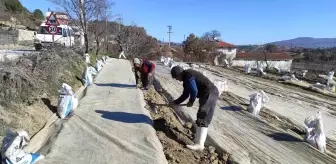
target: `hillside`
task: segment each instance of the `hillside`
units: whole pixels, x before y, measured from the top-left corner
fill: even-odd
[[[43,15],[43,13],[39,9],[32,11],[30,11],[19,2],[21,1],[15,0],[0,0],[0,26],[14,26],[17,28],[32,30],[34,30],[38,27],[41,22]],[[35,13],[35,12],[39,12],[40,13]],[[22,26],[17,26],[17,25],[21,25]],[[39,15],[34,15],[37,14]]]
[[[318,38],[304,37],[300,37],[298,38],[287,40],[273,42],[270,44],[275,44],[279,46],[291,47],[295,46],[293,47],[313,48],[325,48],[336,47],[336,38]]]

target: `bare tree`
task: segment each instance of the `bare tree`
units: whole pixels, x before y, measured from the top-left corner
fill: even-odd
[[[88,35],[88,22],[96,20],[97,16],[97,11],[102,10],[102,4],[106,4],[107,5],[103,7],[103,11],[111,2],[108,0],[50,0],[51,2],[60,7],[64,11],[68,14],[69,18],[73,20],[73,22],[77,24],[83,30],[84,36],[85,47],[85,51],[88,52],[89,48]]]
[[[269,65],[267,57],[267,54],[275,53],[277,50],[277,46],[273,44],[266,44],[264,47],[263,51],[264,59],[264,60],[266,64],[266,70],[269,70]]]
[[[131,25],[133,26],[122,26],[120,27],[120,31],[116,39],[122,48],[123,51],[132,56],[146,56],[150,53],[154,51],[154,49],[158,48],[158,43],[156,39],[152,37],[147,35],[146,30],[142,27],[138,27],[135,25]]]
[[[113,5],[113,3],[111,3],[106,0],[96,0],[96,3],[95,8],[93,13],[95,17],[93,22],[88,22],[88,30],[89,34],[93,36],[96,43],[96,55],[98,55],[102,45],[101,42],[103,39],[103,37],[106,44],[108,43],[108,39],[107,34],[110,30],[108,30],[109,26],[107,26],[109,19],[113,18],[114,16],[111,15],[111,8]],[[105,38],[104,36],[105,33]]]
[[[212,30],[212,31],[204,33],[202,36],[202,39],[209,41],[213,41],[217,38],[222,36],[221,35],[220,32],[216,30]]]

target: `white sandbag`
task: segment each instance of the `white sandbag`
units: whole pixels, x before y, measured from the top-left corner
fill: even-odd
[[[107,64],[108,56],[103,56],[102,58],[102,62],[104,63],[105,66]]]
[[[161,56],[160,61],[162,63],[164,63],[165,59],[163,56]]]
[[[104,60],[97,60],[96,58],[96,63],[100,64],[102,68],[103,67],[105,66],[105,65],[103,61]]]
[[[196,69],[200,68],[200,66],[196,64],[191,64],[191,68],[194,69],[195,69],[198,68]]]
[[[101,71],[102,67],[101,63],[97,62],[96,63],[95,68],[99,73]]]
[[[305,77],[308,71],[309,70],[303,70],[302,73],[302,77]]]
[[[63,83],[61,89],[59,90],[59,94],[68,95],[72,95],[73,94],[72,87],[65,83]]]
[[[96,76],[98,72],[97,72],[95,68],[91,67],[86,67],[84,71],[83,77],[82,80],[85,87],[86,87],[92,84],[93,80],[93,74],[94,72]]]
[[[291,75],[291,80],[295,80],[298,81],[299,79],[298,80],[294,74]]]
[[[172,61],[173,63],[173,60],[169,57],[167,57],[164,62],[165,67],[166,66],[169,66]]]
[[[219,60],[218,62],[219,58],[218,60],[219,56],[220,55],[217,55],[214,60],[214,65],[217,66],[219,65]]]
[[[184,70],[190,69],[190,66],[184,63],[182,63],[178,65],[181,66],[183,69]]]
[[[64,84],[63,82],[62,87],[60,91],[60,94],[65,95],[72,95],[72,107],[71,109],[73,110],[77,108],[78,104],[78,100],[75,94],[72,90],[72,87],[65,83]]]
[[[281,77],[280,80],[287,81],[287,80],[291,80],[291,77],[287,75],[285,75]]]
[[[78,97],[77,99],[76,95],[72,95],[72,111],[74,111],[78,106]]]
[[[277,73],[281,73],[281,69],[277,66],[274,66],[275,69]]]
[[[323,153],[326,151],[326,137],[324,131],[322,116],[323,115],[319,112],[314,116],[313,116],[306,118],[304,122],[306,126],[306,130],[305,141]]]
[[[88,67],[89,74],[90,72],[92,76],[97,76],[98,75],[98,71],[93,67],[89,66],[91,67]]]
[[[214,82],[214,84],[217,88],[219,92],[219,96],[225,91],[227,91],[228,85],[228,81],[223,79],[216,79]]]
[[[64,83],[63,82],[58,101],[57,112],[60,117],[61,118],[63,119],[64,118],[72,111],[77,108],[78,104],[78,100],[74,93],[72,92],[72,88],[68,85]]]
[[[248,109],[248,110],[252,115],[257,116],[259,115],[261,109],[264,105],[266,103],[270,100],[269,99],[265,92],[261,90],[259,92],[254,94],[250,95],[250,104],[247,109]]]
[[[90,62],[90,57],[88,53],[86,53],[87,54],[84,54],[85,61],[88,65]]]
[[[246,64],[245,66],[245,70],[246,74],[248,74],[252,71],[251,70],[250,64]]]
[[[335,83],[333,79],[334,75],[334,71],[330,71],[328,74],[327,84],[328,90],[331,90],[334,84]]]
[[[28,135],[26,131],[22,131],[14,132],[10,130],[6,129],[6,135],[2,142],[1,153],[2,160],[2,164],[33,164],[42,159],[44,159],[44,156],[39,154],[32,153],[28,153],[24,151],[24,147],[28,145],[30,140]]]
[[[57,110],[57,112],[61,119],[63,119],[67,116],[69,115],[72,110],[73,105],[72,102],[73,102],[72,100],[73,96],[71,95],[59,95]]]
[[[172,60],[171,59],[168,65],[168,66],[171,70],[174,66],[176,66],[175,62]]]
[[[263,70],[263,68],[260,64],[257,68],[257,71],[258,75],[266,75],[266,74]]]

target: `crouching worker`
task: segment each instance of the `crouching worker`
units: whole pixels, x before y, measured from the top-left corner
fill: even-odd
[[[185,70],[180,66],[176,66],[171,69],[171,74],[174,79],[178,80],[183,82],[184,89],[182,95],[177,99],[170,103],[170,105],[177,105],[181,103],[190,97],[187,106],[192,107],[196,98],[199,98],[199,108],[197,113],[196,128],[196,133],[194,141],[194,145],[187,145],[188,149],[201,151],[204,149],[204,145],[207,135],[208,127],[211,122],[214,112],[216,105],[217,100],[219,96],[219,92],[215,85],[205,76],[201,73],[191,69]]]
[[[134,59],[134,66],[136,82],[137,86],[138,86],[139,81],[139,77],[138,73],[140,73],[140,77],[142,82],[143,88],[146,90],[148,90],[153,83],[154,77],[155,64],[152,63],[146,59],[142,59],[142,61],[139,60],[141,59],[135,58]]]

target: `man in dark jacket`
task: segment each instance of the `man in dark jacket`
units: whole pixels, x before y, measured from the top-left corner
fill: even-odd
[[[143,58],[141,62],[140,59],[136,58],[134,58],[134,67],[135,71],[136,83],[138,85],[139,78],[140,78],[141,78],[142,84],[145,90],[148,90],[149,88],[152,84],[154,79],[155,69],[155,64],[152,63],[148,60],[144,58]],[[138,73],[140,73],[140,77],[139,76]]]
[[[197,126],[196,130],[195,141],[194,139],[195,145],[187,145],[188,148],[192,150],[197,150],[202,151],[204,148],[204,144],[207,136],[207,132],[208,126],[211,122],[214,112],[216,105],[217,100],[219,96],[219,92],[216,86],[205,76],[201,73],[197,71],[189,69],[184,71],[183,68],[179,66],[176,66],[171,69],[171,74],[174,79],[181,81],[183,81],[183,85],[184,89],[182,95],[177,99],[172,102],[171,101],[171,105],[177,105],[181,103],[190,97],[187,106],[192,107],[196,98],[199,98],[199,108],[197,114],[197,118],[196,122]]]

